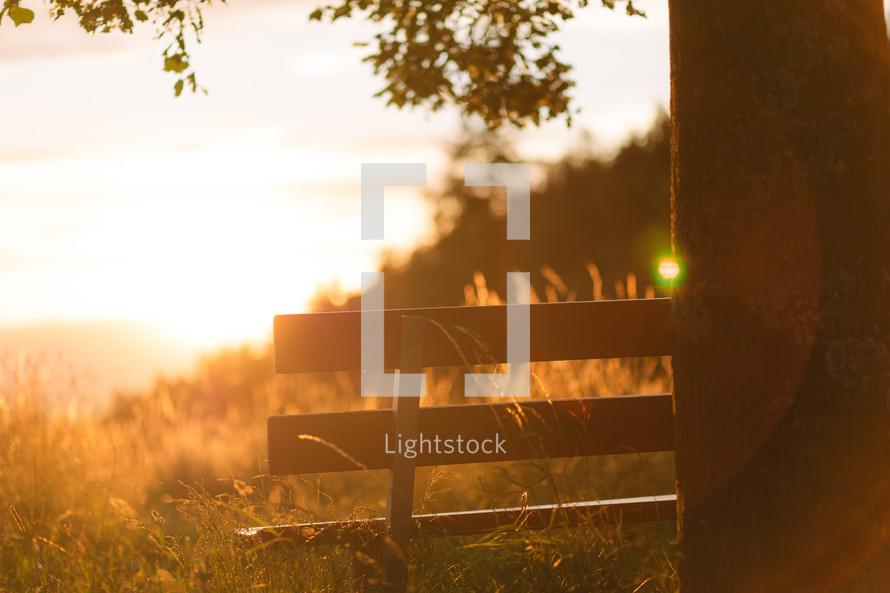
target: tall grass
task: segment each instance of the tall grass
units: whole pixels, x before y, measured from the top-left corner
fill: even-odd
[[[75,400],[48,392],[47,386],[60,370],[49,362],[37,363],[22,357],[4,364],[0,406],[0,500],[3,504],[0,534],[0,586],[9,591],[165,591],[165,581],[184,579],[190,570],[184,559],[195,538],[191,537],[171,538],[160,514],[141,507],[138,484],[126,450],[126,438],[138,436],[102,424],[100,418]]]
[[[121,397],[110,410],[92,410],[73,373],[58,361],[6,357],[0,374],[0,591],[349,591],[356,560],[378,570],[373,557],[355,546],[296,549],[246,545],[233,536],[236,528],[300,521],[380,516],[385,498],[385,472],[369,472],[276,478],[263,475],[266,414],[382,406],[357,397],[354,375],[272,376],[268,353],[243,350],[220,353],[205,360],[190,378],[158,379],[152,392]],[[476,537],[424,538],[413,545],[411,585],[417,591],[590,591],[665,592],[675,590],[673,524],[607,527],[588,526],[532,532],[512,528]],[[417,471],[418,511],[429,512],[669,492],[673,487],[672,455],[657,454],[462,466]],[[669,360],[632,360],[533,364],[533,398],[669,391]],[[424,405],[452,402],[454,383],[463,379],[452,371],[431,374],[431,393]],[[480,276],[466,291],[468,302],[480,305],[499,302]],[[573,299],[554,274],[545,300]],[[629,281],[623,289],[633,298],[636,285]]]

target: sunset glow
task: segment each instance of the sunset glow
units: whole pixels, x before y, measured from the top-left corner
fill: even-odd
[[[267,336],[274,313],[301,311],[319,283],[338,281],[346,288],[357,288],[361,272],[376,268],[378,244],[360,242],[360,174],[357,166],[350,176],[336,156],[283,150],[276,154],[230,153],[222,156],[206,151],[200,153],[115,155],[74,160],[0,165],[0,174],[10,189],[32,195],[1,222],[0,249],[6,256],[3,277],[18,290],[5,293],[0,322],[12,323],[46,317],[68,319],[134,318],[148,321],[171,334],[203,346]],[[387,245],[405,248],[429,233],[429,213],[411,192],[391,192]],[[63,285],[64,299],[52,286]],[[341,172],[344,182],[330,181]]]
[[[4,28],[0,43],[0,75],[4,82],[4,130],[0,147],[0,329],[53,321],[133,320],[146,323],[182,342],[204,348],[268,339],[274,314],[301,312],[318,287],[335,283],[347,291],[359,288],[361,271],[377,271],[384,250],[406,251],[432,234],[434,204],[422,199],[422,188],[389,188],[386,194],[386,241],[360,241],[360,169],[365,162],[424,162],[429,184],[440,184],[447,169],[449,145],[459,136],[461,121],[453,108],[436,113],[390,109],[373,96],[383,83],[361,59],[367,52],[352,42],[373,38],[374,26],[359,19],[332,26],[307,23],[310,5],[265,1],[215,6],[205,12],[205,36],[193,55],[200,80],[210,93],[173,98],[171,77],[160,69],[160,50],[150,31],[137,28],[135,35],[84,35],[73,18],[54,23],[37,8],[33,24]],[[556,159],[577,142],[577,129],[594,129],[597,148],[609,149],[625,139],[629,129],[645,130],[659,105],[667,105],[666,9],[653,4],[648,19],[628,20],[625,15],[598,8],[574,21],[560,40],[569,60],[577,62],[577,96],[584,109],[570,131],[561,120],[514,136],[515,146],[525,158]],[[612,62],[572,59],[590,54],[592,35],[603,48],[627,45],[620,73]],[[636,88],[626,80],[633,70]]]
[[[658,265],[658,272],[661,277],[662,278],[669,281],[677,279],[679,277],[681,270],[678,262],[671,260],[662,260]]]

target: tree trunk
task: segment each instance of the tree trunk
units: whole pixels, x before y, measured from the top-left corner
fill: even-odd
[[[733,1],[670,0],[672,105],[672,228],[676,254],[685,261],[685,279],[674,296],[674,366],[678,494],[680,498],[680,578],[683,593],[782,592],[884,592],[890,589],[890,62],[881,0],[765,0]]]

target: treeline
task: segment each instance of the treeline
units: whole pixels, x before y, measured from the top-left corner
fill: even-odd
[[[452,151],[452,168],[442,193],[427,197],[435,203],[437,236],[431,244],[415,250],[402,265],[393,257],[386,258],[381,268],[385,275],[386,307],[450,306],[465,303],[465,287],[473,283],[475,274],[482,273],[489,288],[503,297],[507,271],[530,271],[533,287],[541,299],[593,299],[598,275],[601,298],[625,298],[628,273],[633,275],[641,295],[645,286],[657,286],[656,269],[658,258],[670,253],[670,157],[668,116],[662,112],[646,135],[631,138],[612,158],[570,155],[543,170],[543,182],[533,188],[531,198],[531,240],[507,241],[505,189],[465,187],[463,176],[465,162],[521,162],[503,139],[488,133],[469,135]],[[358,295],[340,296],[329,291],[316,295],[311,307],[317,311],[361,309]]]
[[[488,135],[470,136],[454,148],[452,173],[442,194],[428,196],[436,204],[438,236],[434,242],[413,252],[401,267],[391,258],[384,263],[386,307],[447,306],[465,303],[465,289],[480,272],[489,288],[503,297],[507,271],[530,271],[534,289],[542,300],[591,299],[595,293],[590,264],[596,264],[602,298],[624,297],[628,273],[635,275],[640,296],[646,285],[655,285],[654,265],[659,255],[669,252],[669,140],[667,116],[660,116],[646,135],[631,139],[611,159],[572,155],[545,169],[542,183],[532,191],[531,241],[506,241],[505,201],[491,198],[503,189],[465,187],[463,179],[464,162],[514,162],[519,159],[501,138]],[[120,395],[112,406],[111,417],[122,418],[150,415],[202,418],[261,418],[270,413],[320,411],[337,399],[338,387],[328,383],[323,398],[309,398],[302,376],[274,377],[271,345],[258,352],[250,349],[225,350],[206,356],[188,378],[158,378],[148,398],[138,394]],[[344,298],[328,291],[315,297],[314,310],[359,310],[359,295]]]

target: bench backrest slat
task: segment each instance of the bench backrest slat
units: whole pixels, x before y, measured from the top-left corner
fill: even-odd
[[[575,360],[669,355],[671,351],[670,298],[603,301],[531,304],[531,361]],[[401,315],[425,317],[428,321],[424,342],[423,367],[454,366],[484,362],[506,362],[506,305],[385,310],[384,315],[384,366],[388,369],[400,368]],[[323,313],[276,316],[273,324],[275,371],[282,373],[361,370],[361,312],[330,312]]]
[[[660,394],[510,402],[491,404],[471,404],[419,408],[418,432],[429,440],[429,449],[417,450],[416,465],[422,466],[674,450],[671,394]],[[398,451],[399,439],[394,430],[394,415],[391,409],[365,411],[269,416],[267,427],[270,474],[298,474],[370,469],[390,468],[394,455],[386,451]],[[451,439],[453,448],[472,439],[480,443],[496,436],[503,441],[503,452],[446,452],[445,439]],[[434,450],[436,436],[440,439],[438,453]],[[497,445],[489,441],[489,450]]]

